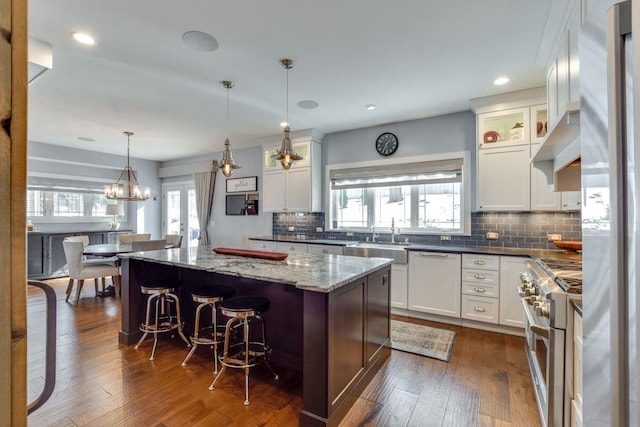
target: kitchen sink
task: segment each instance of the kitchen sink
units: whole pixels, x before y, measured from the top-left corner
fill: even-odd
[[[405,251],[406,244],[394,243],[362,242],[360,242],[352,246],[345,246],[343,249],[343,254],[347,255],[367,257],[393,258],[394,263],[406,264],[408,261],[408,255],[406,249]]]

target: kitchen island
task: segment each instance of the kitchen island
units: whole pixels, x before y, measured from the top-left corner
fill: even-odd
[[[122,344],[131,345],[136,343],[141,334],[138,328],[144,318],[146,298],[140,291],[140,285],[146,282],[180,283],[179,295],[186,332],[192,328],[195,307],[191,301],[190,292],[197,287],[218,284],[230,285],[236,288],[236,295],[259,295],[269,298],[272,307],[264,316],[273,362],[300,370],[303,377],[303,407],[300,413],[300,426],[332,426],[337,425],[390,354],[390,259],[318,254],[290,254],[284,262],[217,254],[209,247],[200,247],[141,252],[122,256],[122,315],[119,339]]]

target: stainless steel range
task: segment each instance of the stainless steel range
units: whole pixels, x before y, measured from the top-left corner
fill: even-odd
[[[538,259],[526,261],[526,271],[520,274],[522,285],[518,289],[526,317],[526,347],[528,360],[534,384],[536,398],[543,426],[563,426],[565,422],[564,398],[566,333],[568,317],[572,312],[569,306],[570,299],[582,299],[582,265],[580,260],[565,260]]]

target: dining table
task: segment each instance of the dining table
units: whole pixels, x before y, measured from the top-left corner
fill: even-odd
[[[112,243],[108,244],[95,244],[86,246],[83,251],[83,255],[97,257],[110,258],[122,254],[136,252],[131,243]],[[110,285],[103,291],[98,291],[97,296],[102,298],[115,295],[115,288]],[[172,244],[167,244],[164,249],[170,249],[175,246]],[[120,266],[120,259],[116,259],[115,262],[118,267]]]

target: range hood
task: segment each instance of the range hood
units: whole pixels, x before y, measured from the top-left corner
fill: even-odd
[[[532,156],[531,161],[535,167],[545,173],[548,184],[554,184],[554,191],[576,191],[581,189],[580,146],[580,113],[579,102],[567,103],[565,112],[549,131],[547,137],[538,150]]]
[[[52,54],[52,47],[50,44],[31,37],[29,37],[28,44],[28,84],[31,84],[34,80],[40,76],[46,71],[52,68],[53,59]]]

